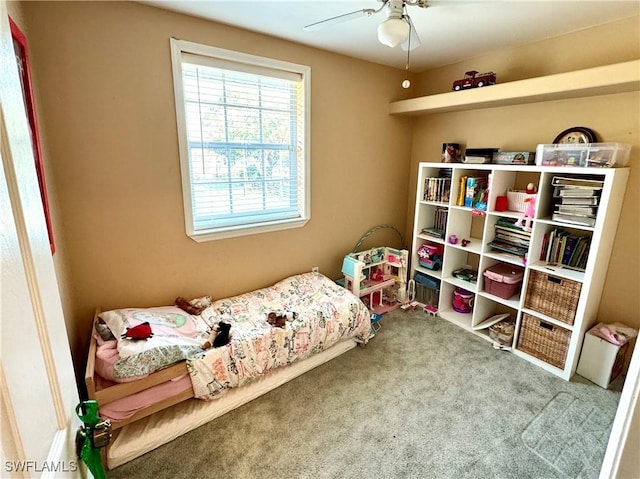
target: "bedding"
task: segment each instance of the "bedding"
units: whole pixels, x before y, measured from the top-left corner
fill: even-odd
[[[138,378],[146,375],[194,355],[202,352],[201,346],[208,336],[207,329],[208,325],[202,321],[201,317],[188,314],[183,310],[175,306],[166,306],[153,308],[129,308],[107,311],[99,314],[99,318],[106,324],[113,334],[117,343],[118,358],[113,364],[113,379],[118,382],[127,378]],[[153,336],[147,339],[137,340],[123,337],[128,329],[139,325],[145,322],[150,323]]]
[[[319,273],[304,273],[283,280],[270,287],[214,302],[198,315],[192,315],[174,306],[151,308],[127,308],[103,312],[98,315],[99,320],[107,325],[114,339],[104,341],[98,333],[99,322],[95,327],[92,371],[87,376],[93,390],[108,389],[112,383],[138,383],[162,373],[163,382],[172,378],[166,369],[176,363],[183,362],[189,374],[195,398],[207,400],[215,399],[229,389],[238,387],[275,369],[306,358],[325,350],[342,340],[351,339],[360,343],[367,343],[370,333],[370,312],[356,296]],[[220,321],[232,323],[231,340],[228,345],[203,351],[201,346],[208,337],[208,328]],[[125,337],[127,329],[149,321],[154,336],[144,340],[133,340]],[[284,327],[275,327],[266,322],[270,312],[287,312]],[[136,408],[117,404],[118,412],[110,415],[104,404],[105,415],[113,418],[131,416]],[[143,400],[135,399],[143,409],[154,394],[150,394]],[[128,395],[138,394],[143,387],[127,388]],[[176,385],[163,385],[168,395]],[[109,394],[109,402],[119,398],[119,394]],[[154,388],[159,385],[160,380],[152,380]],[[158,400],[164,399],[157,388]]]
[[[192,380],[195,397],[206,400],[214,399],[230,388],[236,388],[276,368],[288,365],[329,348],[341,340],[351,338],[361,343],[366,343],[370,334],[370,313],[364,304],[351,293],[319,273],[306,273],[282,280],[271,287],[215,302],[201,313],[206,322],[214,323],[221,320],[232,323],[232,339],[226,346],[209,350],[187,360],[187,366]],[[273,327],[267,322],[267,314],[274,311],[287,311],[293,313],[283,328]]]

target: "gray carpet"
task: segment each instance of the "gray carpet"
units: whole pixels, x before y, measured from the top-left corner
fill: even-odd
[[[521,436],[524,444],[546,462],[560,472],[570,477],[597,477],[602,463],[613,419],[612,415],[604,413],[598,408],[565,392],[561,392],[554,397],[527,427]]]
[[[398,310],[383,317],[381,329],[365,348],[356,348],[232,412],[108,473],[109,479],[138,478],[343,478],[558,478],[566,477],[597,478],[604,447],[600,441],[589,441],[587,455],[597,457],[598,464],[582,467],[575,477],[560,463],[545,455],[546,439],[534,443],[536,428],[552,400],[564,392],[606,418],[613,418],[620,391],[605,390],[577,376],[570,382],[566,382],[507,352],[494,350],[489,343],[439,318],[432,318],[419,311],[406,313]]]

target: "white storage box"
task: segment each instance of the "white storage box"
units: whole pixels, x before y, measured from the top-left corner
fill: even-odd
[[[570,144],[538,144],[536,151],[536,164],[544,166],[563,166],[586,167],[620,167],[627,166],[632,145],[619,143],[602,143]]]
[[[598,336],[593,333],[594,327],[584,335],[585,336],[578,366],[576,372],[583,377],[606,389],[621,373],[624,365],[625,357],[629,343],[626,342],[622,345],[615,345]],[[602,325],[601,322],[596,328]]]

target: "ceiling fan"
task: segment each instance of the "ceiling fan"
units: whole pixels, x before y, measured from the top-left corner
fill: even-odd
[[[403,50],[408,51],[417,48],[421,43],[407,10],[406,6],[416,6],[422,8],[428,8],[427,0],[377,0],[383,4],[377,9],[371,8],[358,10],[310,24],[305,26],[303,30],[310,31],[314,31],[329,26],[348,21],[365,16],[370,16],[385,10],[386,19],[379,25],[377,31],[378,35],[378,39],[382,44],[393,48],[400,45]]]

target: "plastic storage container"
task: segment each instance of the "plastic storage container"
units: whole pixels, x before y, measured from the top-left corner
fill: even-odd
[[[484,273],[485,281],[485,291],[491,294],[504,299],[508,299],[519,293],[522,283],[524,271],[521,269],[505,263],[499,263],[486,269]]]
[[[459,313],[471,313],[473,308],[474,294],[459,287],[456,287],[453,294],[452,303],[453,310]]]
[[[597,143],[575,144],[566,143],[568,144],[538,144],[536,151],[536,164],[544,166],[600,167],[621,167],[628,165],[631,145],[619,143]]]

